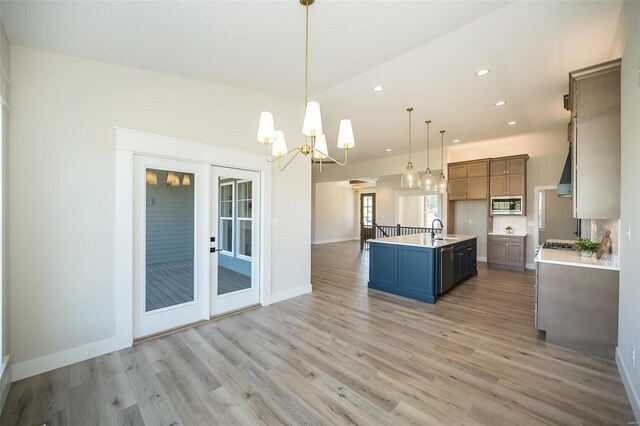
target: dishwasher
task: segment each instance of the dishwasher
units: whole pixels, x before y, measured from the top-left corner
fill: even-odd
[[[440,270],[438,294],[442,294],[451,288],[454,284],[454,263],[453,246],[448,246],[440,249],[440,266],[439,270]]]

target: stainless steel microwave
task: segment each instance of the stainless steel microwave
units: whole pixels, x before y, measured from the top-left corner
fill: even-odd
[[[490,198],[490,202],[491,214],[495,216],[498,215],[523,215],[523,196],[497,196]]]

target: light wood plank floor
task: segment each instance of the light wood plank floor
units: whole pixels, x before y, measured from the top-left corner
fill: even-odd
[[[313,293],[210,323],[34,377],[13,384],[1,420],[2,425],[68,424],[72,425],[111,424],[159,425],[256,424],[368,424],[563,425],[626,424],[634,419],[614,364],[543,342],[533,326],[533,274],[480,268],[479,275],[452,290],[434,306],[367,289],[367,254],[360,254],[356,243],[339,243],[313,247]]]

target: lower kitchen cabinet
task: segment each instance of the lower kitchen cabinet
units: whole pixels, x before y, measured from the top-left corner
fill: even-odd
[[[493,266],[514,269],[525,270],[525,248],[526,236],[515,236],[489,235],[487,246],[487,261],[489,266]]]
[[[609,360],[614,360],[618,333],[619,271],[537,262],[536,302],[536,327],[546,332],[545,337],[546,341],[568,347]]]

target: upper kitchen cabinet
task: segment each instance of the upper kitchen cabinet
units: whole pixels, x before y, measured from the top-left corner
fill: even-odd
[[[621,160],[620,133],[621,61],[619,59],[570,73],[569,104],[571,108],[573,128],[572,137],[572,167],[573,213],[574,217],[584,219],[616,219],[620,217],[620,164]]]
[[[524,196],[526,192],[526,165],[529,158],[527,154],[515,156],[498,158],[492,158],[490,162],[490,196],[516,195],[520,195]]]
[[[452,163],[448,164],[449,194],[448,198],[452,201],[459,200],[476,200],[487,199],[488,193],[488,177],[489,159],[484,159],[466,162]]]

